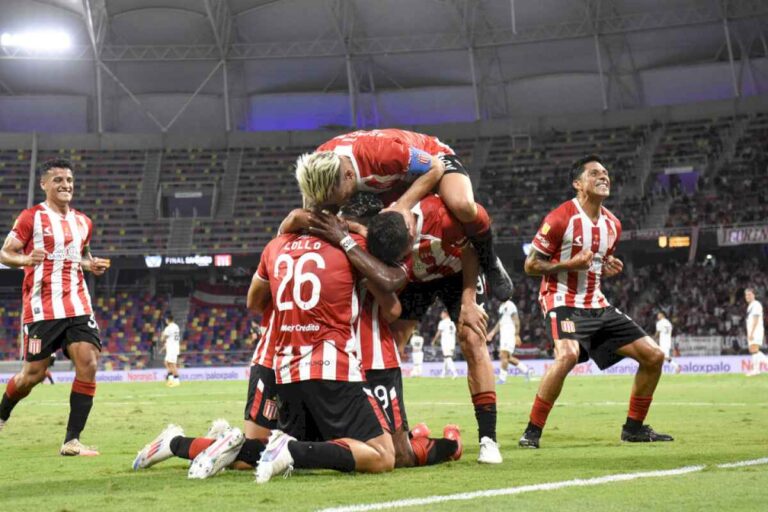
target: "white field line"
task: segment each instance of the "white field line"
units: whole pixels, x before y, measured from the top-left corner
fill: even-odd
[[[318,512],[361,512],[429,505],[453,501],[464,501],[492,497],[513,495],[538,491],[551,491],[571,487],[581,487],[601,485],[609,483],[628,481],[647,478],[666,477],[693,473],[703,470],[707,465],[696,465],[667,470],[663,470],[609,475],[587,479],[577,479],[507,488],[486,490],[446,495],[440,495],[367,504],[352,505],[322,509]],[[756,459],[716,465],[717,468],[732,468],[757,465],[768,464],[768,457]]]
[[[768,406],[768,402],[757,402],[753,403],[739,402],[676,402],[654,401],[652,407],[666,406],[679,407],[716,407],[720,406],[729,407]],[[608,407],[613,407],[617,406],[628,407],[628,401],[574,402],[558,402],[554,405],[568,407],[572,406],[585,407],[583,406]],[[409,400],[406,405],[427,406],[450,406],[465,405],[469,402],[429,402]],[[503,406],[518,405],[531,405],[531,401],[523,402],[517,401],[511,402],[498,399],[498,403]]]

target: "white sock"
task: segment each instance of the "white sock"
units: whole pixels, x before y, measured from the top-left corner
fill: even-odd
[[[499,373],[499,380],[503,383],[505,383],[507,379],[509,367],[506,371],[502,368]]]
[[[456,368],[452,358],[447,358],[446,360],[450,373],[454,376],[458,375],[457,374]]]
[[[519,362],[517,366],[518,369],[523,373],[527,373],[529,369],[523,362]]]
[[[759,373],[760,371],[760,363],[765,359],[765,355],[758,351],[758,352],[752,354],[752,371]]]

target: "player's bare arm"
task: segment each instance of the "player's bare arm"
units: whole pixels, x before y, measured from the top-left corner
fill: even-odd
[[[110,266],[110,260],[108,259],[95,257],[91,254],[89,245],[83,248],[82,258],[80,263],[82,270],[90,272],[97,276],[103,275]]]
[[[500,328],[500,322],[499,320],[486,337],[486,342],[491,342],[493,338],[498,332]]]
[[[440,181],[445,171],[444,165],[440,159],[435,156],[431,156],[431,164],[428,171],[417,178],[400,198],[390,207],[383,211],[391,210],[404,212],[404,216],[407,224],[411,216],[406,214],[423,198],[435,188]]]
[[[532,249],[525,262],[524,269],[526,274],[532,276],[538,276],[554,274],[564,271],[585,271],[590,268],[594,255],[591,251],[587,250],[582,251],[568,260],[554,263],[550,261],[550,257],[532,248]]]
[[[345,250],[349,260],[359,273],[366,278],[383,292],[388,293],[396,292],[406,284],[407,276],[404,270],[398,267],[392,267],[383,263],[356,244]],[[327,213],[315,211],[310,216],[310,233],[323,239],[336,246],[341,246],[341,241],[350,235],[347,222]]]
[[[387,293],[383,291],[367,279],[363,279],[363,285],[372,293],[379,305],[379,312],[384,320],[388,323],[391,323],[399,319],[402,312],[402,307],[400,301],[395,293]]]
[[[520,337],[521,328],[520,319],[518,314],[513,314],[512,318],[515,326],[515,345],[519,347],[520,346],[522,345],[521,335]]]
[[[43,262],[46,256],[46,252],[42,249],[34,248],[32,252],[26,255],[22,253],[24,244],[18,240],[13,236],[8,236],[0,250],[0,262],[8,267],[19,268],[27,266],[35,266]]]
[[[299,208],[291,211],[288,215],[282,222],[279,227],[278,234],[291,233],[298,233],[308,228],[309,226],[309,217],[310,213],[309,210]]]
[[[462,251],[462,264],[463,286],[461,302],[461,308],[457,328],[460,330],[462,326],[466,326],[478,335],[482,340],[486,340],[488,315],[482,307],[476,303],[478,275],[479,277],[479,265],[476,253],[471,246],[467,246]]]
[[[268,282],[260,278],[257,273],[254,273],[251,284],[248,291],[246,305],[250,311],[258,313],[263,313],[271,301],[271,291]]]

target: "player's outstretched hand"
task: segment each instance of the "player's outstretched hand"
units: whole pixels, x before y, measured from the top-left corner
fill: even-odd
[[[623,268],[623,262],[619,259],[613,256],[608,256],[605,260],[603,266],[603,277],[612,277],[622,272]]]
[[[472,303],[474,304],[462,304],[461,306],[458,324],[459,331],[462,327],[466,327],[470,329],[483,340],[487,338],[487,326],[488,316],[482,306]]]
[[[111,260],[103,258],[92,257],[90,265],[90,270],[94,275],[99,276],[103,275],[110,266]]]
[[[317,211],[313,211],[309,217],[309,233],[319,237],[337,246],[338,246],[343,238],[349,235],[347,223],[334,215],[325,212]]]
[[[583,271],[588,270],[591,266],[594,256],[591,250],[583,250],[573,257],[568,260],[567,263],[569,270],[576,271]]]
[[[43,262],[46,258],[46,254],[45,250],[38,248],[34,248],[27,256],[27,262],[24,266],[36,266]]]

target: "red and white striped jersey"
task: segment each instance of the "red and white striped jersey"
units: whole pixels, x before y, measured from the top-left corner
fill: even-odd
[[[274,344],[273,328],[275,315],[271,304],[264,310],[260,326],[262,332],[255,348],[251,363],[251,365],[260,365],[272,369],[274,368],[275,342]]]
[[[545,255],[551,257],[552,262],[566,261],[586,248],[593,252],[594,258],[590,269],[586,271],[562,272],[542,277],[539,299],[543,314],[556,307],[565,306],[588,309],[608,307],[609,303],[601,291],[601,277],[604,258],[614,253],[621,234],[621,223],[610,211],[602,206],[599,219],[594,224],[575,198],[562,204],[546,216],[533,241],[533,248]]]
[[[428,195],[415,205],[412,210],[416,216],[416,239],[411,253],[401,266],[406,271],[409,281],[424,282],[442,278],[458,273],[462,270],[461,257],[462,250],[468,243],[463,226],[449,211],[440,197],[436,195]]]
[[[410,131],[395,129],[381,129],[368,131],[361,130],[337,136],[318,147],[316,151],[332,151],[339,155],[349,157],[356,172],[358,190],[377,192],[383,192],[391,189],[395,186],[414,177],[408,175],[412,157],[419,157],[412,154],[411,148],[422,151],[434,156],[455,154],[452,149],[435,137]]]
[[[364,286],[359,293],[362,307],[358,322],[357,330],[359,343],[358,350],[364,371],[371,370],[380,370],[400,367],[400,359],[395,340],[387,322],[379,316],[379,305],[373,296]]]
[[[257,272],[257,277],[269,283],[275,315],[272,327],[276,354],[274,366],[277,384],[310,380],[363,381],[359,359],[356,354],[357,337],[355,327],[359,310],[355,278],[352,267],[343,251],[316,237],[298,234],[283,234],[269,242],[263,251]],[[365,239],[352,234],[359,245],[365,247]]]
[[[84,248],[89,245],[92,233],[92,222],[87,216],[71,208],[67,215],[63,216],[49,208],[44,202],[21,212],[9,235],[24,244],[23,253],[28,255],[34,249],[43,249],[48,254],[43,263],[33,267],[24,267],[23,294],[24,324],[45,320],[52,320],[92,314],[91,300],[80,264]]]

